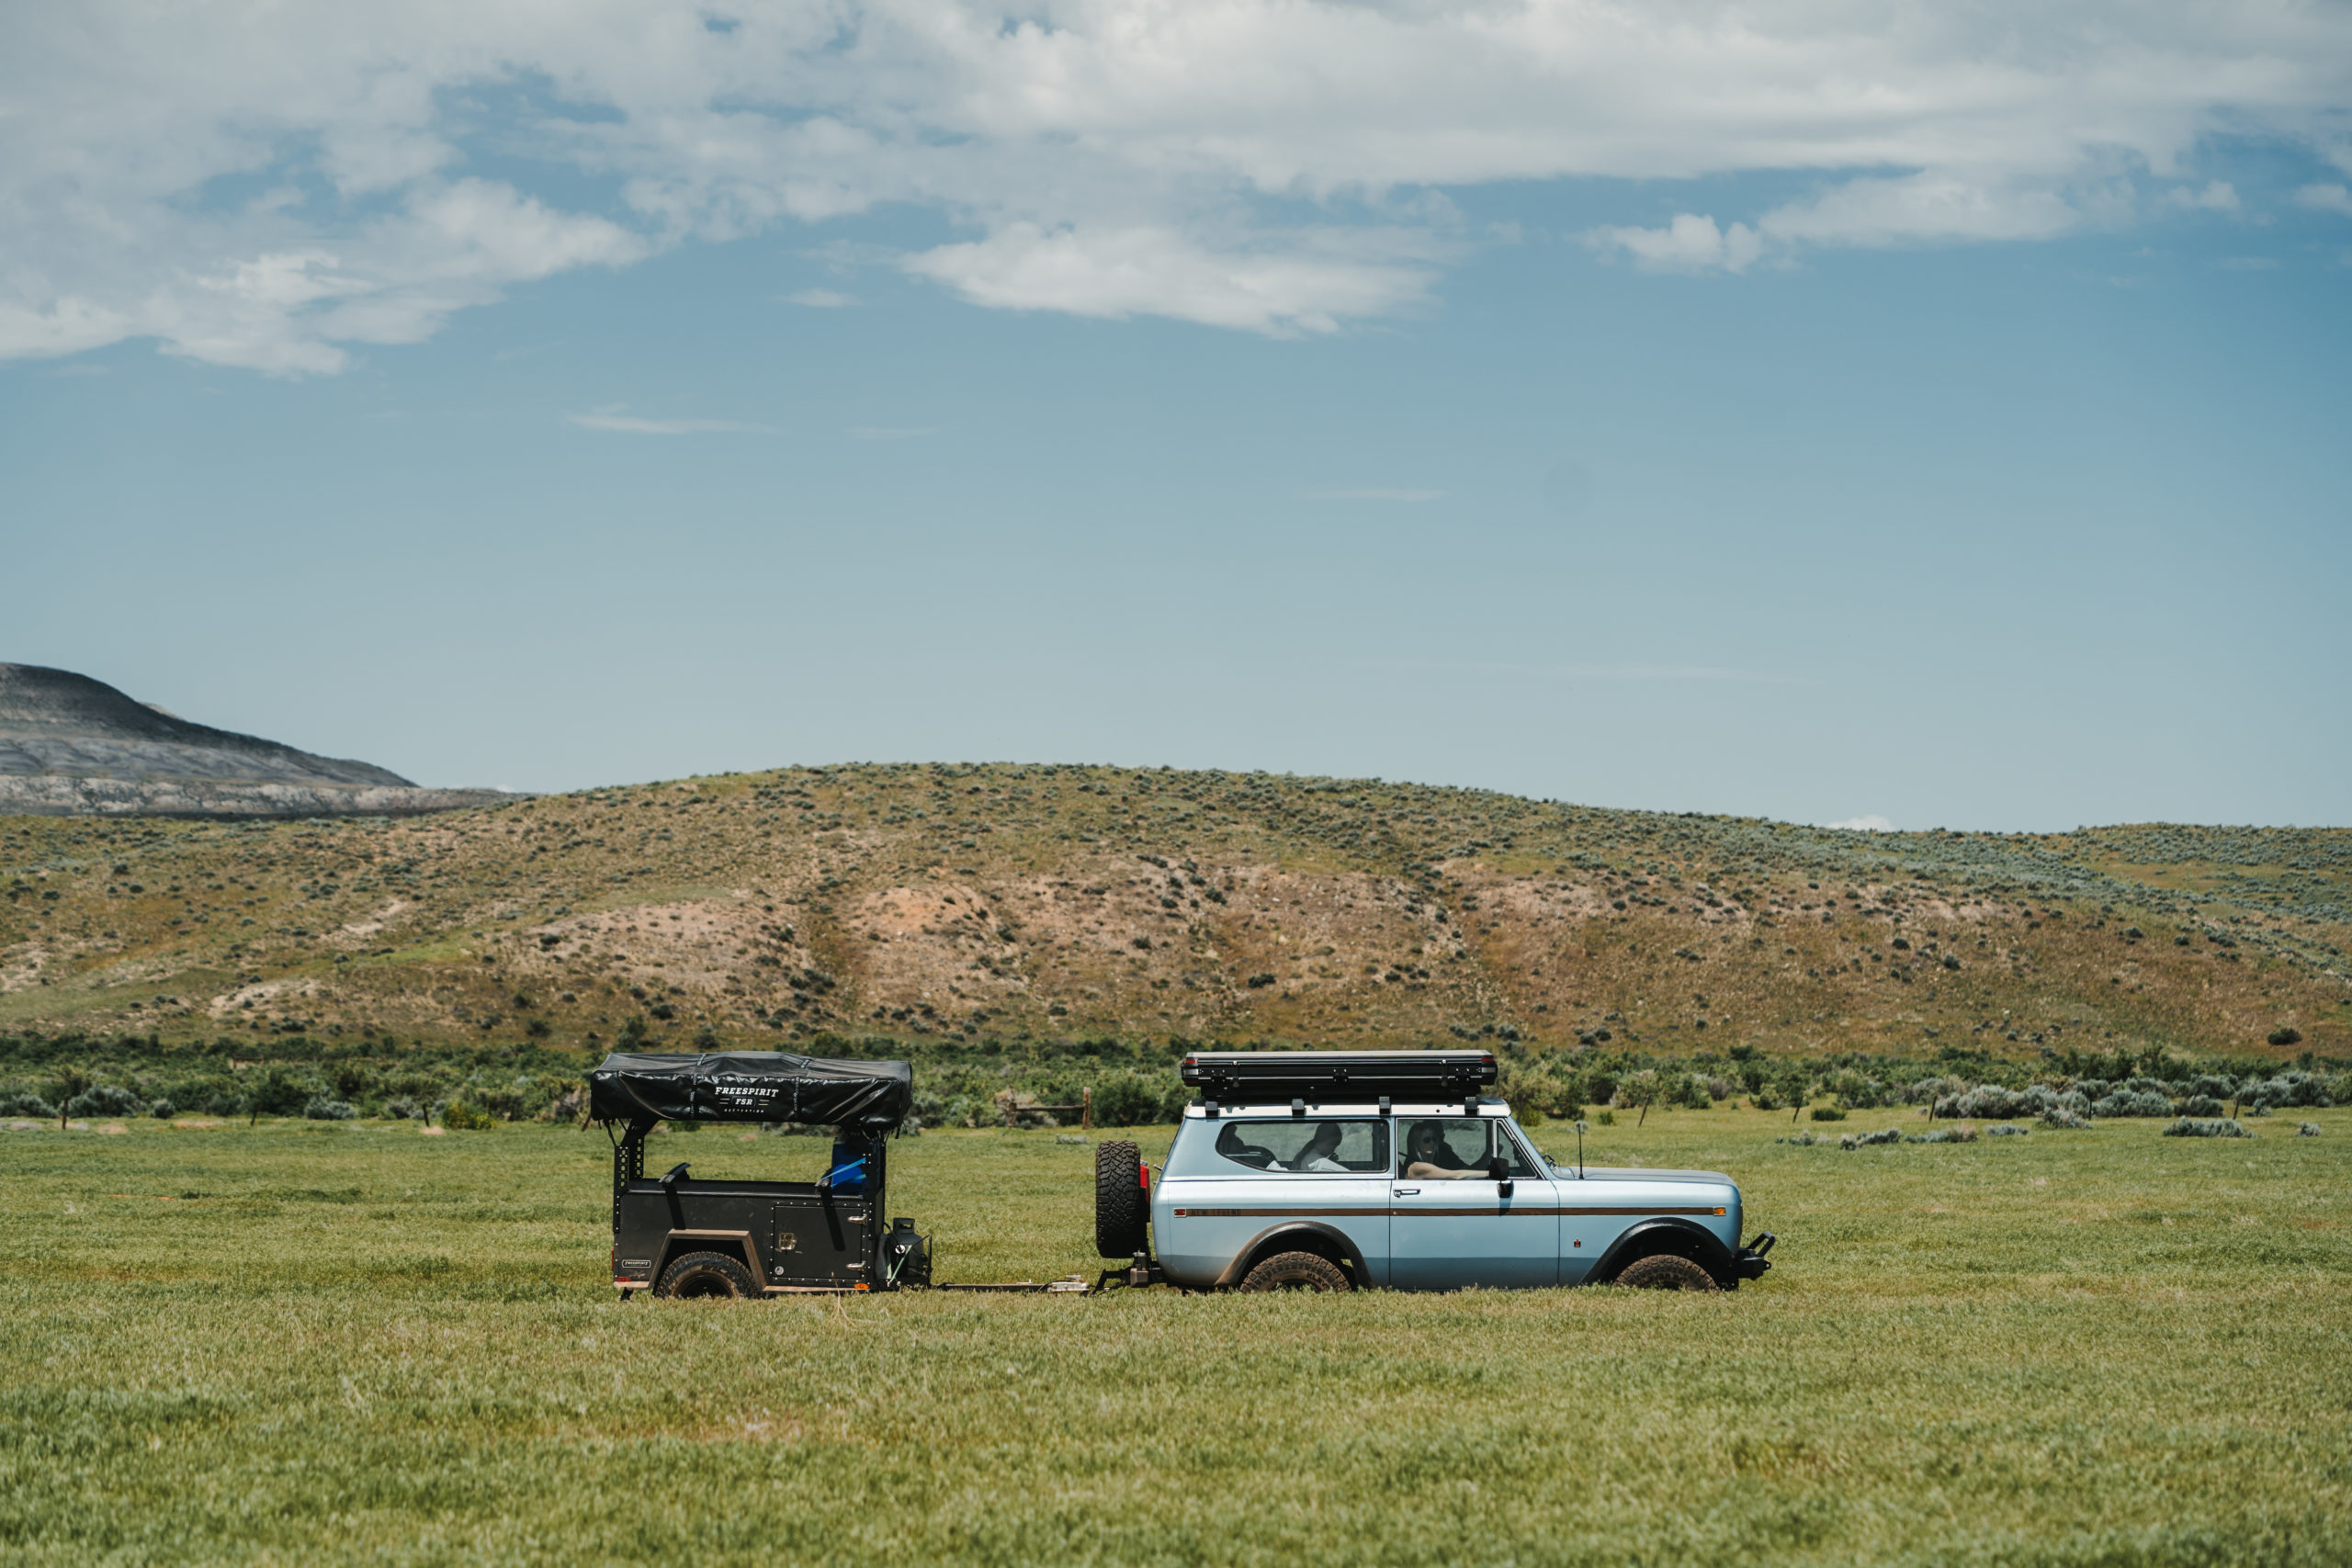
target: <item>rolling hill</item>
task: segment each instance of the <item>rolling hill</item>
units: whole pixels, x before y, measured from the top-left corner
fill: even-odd
[[[403,1048],[500,1043],[601,1051],[617,1040],[813,1049],[854,1038],[988,1055],[1084,1040],[1413,1044],[1474,1039],[1532,1053],[1594,1047],[1694,1059],[1732,1052],[2010,1055],[2132,1048],[2290,1058],[2352,1055],[2352,831],[2132,826],[2052,835],[1848,832],[1738,818],[1605,810],[1466,790],[1258,774],[1011,764],[813,767],[599,790],[413,818],[222,821],[0,818],[0,1029],[244,1040],[257,1057],[285,1035]]]

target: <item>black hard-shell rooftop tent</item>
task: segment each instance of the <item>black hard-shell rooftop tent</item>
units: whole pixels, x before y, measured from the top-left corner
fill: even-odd
[[[625,1121],[642,1118],[678,1121],[780,1122],[855,1126],[872,1134],[888,1131],[904,1119],[911,1106],[911,1067],[906,1062],[828,1060],[781,1053],[746,1052],[701,1055],[612,1054],[590,1075],[591,1113],[597,1120]]]

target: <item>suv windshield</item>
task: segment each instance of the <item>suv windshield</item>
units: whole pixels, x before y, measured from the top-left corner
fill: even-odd
[[[1213,1148],[1223,1162],[1269,1173],[1382,1174],[1388,1167],[1387,1126],[1377,1121],[1288,1119],[1264,1122],[1227,1122],[1219,1130]]]

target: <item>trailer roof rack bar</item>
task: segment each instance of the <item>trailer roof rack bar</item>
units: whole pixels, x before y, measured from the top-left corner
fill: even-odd
[[[1497,1061],[1489,1051],[1338,1052],[1330,1051],[1193,1052],[1182,1061],[1182,1081],[1199,1089],[1207,1114],[1216,1115],[1219,1107],[1291,1104],[1299,1114],[1306,1105],[1331,1099],[1361,1103],[1375,1100],[1423,1103],[1475,1100],[1478,1087],[1497,1081]]]

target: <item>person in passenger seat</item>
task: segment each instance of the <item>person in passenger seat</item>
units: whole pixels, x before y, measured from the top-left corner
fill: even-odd
[[[1288,1168],[1300,1172],[1346,1172],[1349,1168],[1333,1158],[1342,1140],[1343,1131],[1339,1123],[1326,1122],[1318,1124]]]
[[[1407,1142],[1407,1163],[1403,1174],[1409,1178],[1430,1179],[1470,1179],[1485,1174],[1480,1170],[1458,1168],[1452,1163],[1455,1156],[1444,1139],[1442,1124],[1435,1122],[1422,1122],[1415,1126]]]

